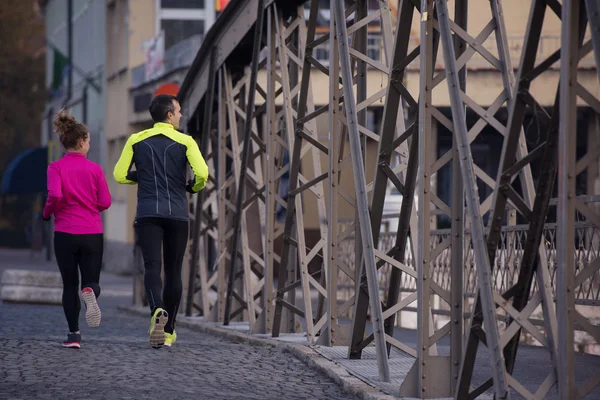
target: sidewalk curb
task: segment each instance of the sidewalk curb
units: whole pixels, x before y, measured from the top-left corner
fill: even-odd
[[[310,367],[322,373],[334,381],[346,392],[353,395],[362,400],[392,400],[399,398],[384,393],[384,392],[353,375],[345,368],[319,354],[308,346],[299,345],[268,338],[260,338],[244,333],[212,325],[209,323],[196,323],[185,320],[178,320],[177,324],[183,327],[240,343],[263,347],[268,346],[274,347],[286,352],[290,353],[305,363]],[[118,310],[131,314],[149,317],[149,313],[146,309],[142,309],[135,307],[119,306]]]

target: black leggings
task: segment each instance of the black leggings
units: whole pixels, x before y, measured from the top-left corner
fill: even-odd
[[[144,262],[145,272],[144,281],[150,308],[152,313],[158,308],[164,308],[168,313],[168,321],[164,331],[173,333],[177,312],[180,304],[182,293],[182,267],[189,233],[187,221],[176,220],[164,218],[148,218],[139,218],[135,223],[135,227],[138,243],[141,249]],[[163,288],[161,276],[161,248],[164,267],[165,283]]]
[[[103,250],[103,234],[71,234],[60,232],[55,232],[54,245],[56,259],[62,277],[63,287],[62,303],[70,332],[75,332],[79,330],[79,315],[81,307],[79,294],[80,290],[79,281],[79,272],[81,272],[81,289],[88,287],[93,289],[97,298],[100,294],[99,280],[102,262]]]

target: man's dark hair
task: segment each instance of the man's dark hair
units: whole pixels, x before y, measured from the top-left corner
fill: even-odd
[[[171,95],[161,94],[152,99],[150,104],[149,109],[152,119],[156,122],[165,122],[167,119],[168,112],[175,113],[175,107],[173,101],[179,102],[178,97]]]

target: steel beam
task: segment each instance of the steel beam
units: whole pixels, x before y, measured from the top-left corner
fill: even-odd
[[[501,63],[504,67],[502,76],[508,97],[509,121],[506,130],[498,176],[492,199],[489,234],[487,240],[490,265],[494,265],[502,223],[510,190],[508,188],[514,179],[515,173],[506,173],[517,160],[524,158],[527,152],[522,125],[526,104],[522,98],[512,98],[513,81],[511,61],[508,52],[501,2],[492,0],[491,5],[497,31],[496,35]],[[531,226],[533,236],[528,236],[529,244],[527,253],[532,261],[539,260],[538,273],[538,282],[541,289],[541,300],[546,316],[548,341],[550,354],[554,354],[552,340],[554,328],[551,295],[547,290],[549,286],[549,275],[547,271],[545,251],[535,237],[536,227],[543,226],[544,215],[539,214]],[[528,90],[530,81],[525,79],[526,74],[534,68],[535,58],[545,8],[545,4],[533,2],[519,72],[517,94]],[[481,302],[478,297],[475,302],[461,370],[459,387],[457,393],[458,398],[468,395],[479,339],[482,333],[481,326],[483,319]],[[532,207],[535,194],[529,164],[517,170],[520,174],[526,206]],[[524,309],[529,295],[527,280],[532,276],[533,266],[530,261],[531,268],[521,270],[523,279],[518,285],[524,296],[518,304],[518,312]],[[507,358],[506,363],[508,371],[512,371],[516,354],[516,347],[513,343],[505,353]],[[501,340],[504,344],[513,337],[518,326],[513,323],[502,336]],[[473,391],[479,393],[492,385],[491,379]],[[547,189],[547,180],[539,188],[544,194]],[[538,196],[539,212],[543,211],[541,200]],[[523,216],[529,221],[532,214]],[[502,304],[495,304],[494,309],[499,306],[505,308]],[[547,158],[547,162],[551,162],[551,158]]]
[[[290,171],[290,164],[283,165],[284,152],[288,154],[294,143],[294,134],[295,126],[293,105],[299,89],[298,80],[299,63],[301,63],[300,36],[305,35],[304,16],[301,8],[297,8],[289,23],[284,23],[284,19],[279,9],[274,5],[268,10],[268,41],[267,48],[269,52],[267,68],[268,85],[267,92],[267,114],[268,145],[266,161],[268,174],[267,187],[268,212],[267,216],[269,223],[266,233],[266,240],[268,259],[268,267],[267,280],[269,287],[267,291],[268,305],[266,316],[266,329],[264,333],[271,332],[274,314],[275,300],[271,275],[275,268],[275,256],[273,247],[275,240],[284,234],[284,229],[276,229],[274,224],[275,204],[284,205],[284,200],[279,196],[280,179],[283,174]],[[287,260],[287,277],[295,278],[296,274],[295,256]],[[295,327],[295,316],[294,312],[289,312],[287,331],[292,331]],[[287,303],[295,307],[295,289],[288,292]],[[281,110],[277,111],[276,102],[277,98],[281,98]],[[288,281],[283,283],[287,286]]]
[[[370,228],[371,224],[368,206],[368,197],[366,191],[366,178],[360,152],[360,137],[356,112],[356,106],[352,84],[352,77],[348,47],[348,36],[345,22],[344,5],[342,0],[334,0],[333,5],[333,16],[335,22],[336,30],[339,39],[338,44],[338,49],[340,56],[341,73],[343,85],[344,101],[355,182],[356,199],[360,230],[362,240],[365,271],[367,275],[369,289],[371,313],[372,313],[379,378],[385,382],[389,381],[390,375],[385,342],[382,311],[380,302],[373,239]],[[357,263],[362,262],[357,259]]]
[[[578,399],[576,388],[574,356],[574,317],[576,312],[574,301],[575,256],[574,252],[575,232],[574,228],[576,208],[575,198],[576,172],[576,138],[577,130],[576,121],[577,117],[576,92],[573,85],[577,80],[577,64],[579,47],[577,41],[580,1],[564,0],[562,10],[561,53],[561,81],[559,85],[560,97],[559,108],[560,112],[559,131],[558,203],[557,212],[558,233],[557,238],[557,314],[560,322],[558,328],[558,386],[560,398]]]
[[[432,81],[434,73],[434,64],[433,59],[435,55],[434,41],[434,0],[422,0],[421,5],[420,82],[419,117],[419,164],[418,185],[419,202],[418,227],[419,238],[416,258],[417,280],[417,324],[418,328],[417,349],[417,359],[413,368],[416,373],[416,390],[415,394],[422,398],[435,396],[434,382],[429,373],[433,367],[428,361],[430,346],[430,333],[433,324],[429,318],[431,289],[430,288],[430,258],[429,260],[431,193],[431,159],[434,153],[433,144],[433,117],[431,108],[432,102]]]
[[[200,280],[202,292],[201,296],[202,300],[201,304],[203,315],[207,315],[210,309],[208,296],[203,295],[209,291],[207,283],[206,270],[203,266],[199,266],[200,260],[200,252],[201,230],[203,220],[204,200],[208,188],[206,188],[196,196],[196,204],[194,208],[194,217],[192,225],[192,238],[190,262],[186,306],[186,316],[191,316],[197,284],[197,275],[200,274]],[[209,84],[207,90],[207,94],[205,98],[203,123],[201,135],[201,151],[205,158],[208,152],[211,139],[212,121],[215,93],[217,72],[215,67],[216,63],[216,55],[214,50],[211,54],[211,59],[209,75]]]
[[[337,50],[340,39],[336,33],[337,19],[332,16],[330,20],[329,35],[329,96],[330,100],[329,105],[328,182],[328,202],[327,207],[328,229],[327,246],[329,255],[324,268],[327,293],[327,298],[325,314],[326,322],[320,333],[319,343],[328,346],[336,345],[340,335],[337,323],[338,306],[337,302],[338,282],[340,277],[338,273],[338,250],[340,243],[340,229],[338,211],[340,206],[339,201],[341,175],[343,166],[341,162],[343,158],[343,144],[345,140],[345,134],[344,129],[339,120],[342,92],[339,86],[340,76],[339,62],[340,56]],[[355,269],[359,269],[362,263],[355,252]]]
[[[353,79],[356,79],[356,101],[358,105],[366,100],[367,82],[367,66],[364,60],[368,57],[367,50],[367,24],[357,30],[353,35],[353,47],[360,56],[355,60],[350,58],[352,67],[356,61],[356,67],[352,69],[352,73]],[[359,288],[359,283],[365,283],[360,287],[368,287],[364,273],[364,269],[362,239],[360,232],[360,221],[358,217],[358,210],[355,208],[355,230],[354,234],[355,256],[355,311],[354,315],[357,315],[357,300],[362,292]],[[354,13],[354,20],[355,24],[359,23],[368,16],[368,5],[366,0],[356,0],[356,10]],[[363,127],[367,127],[367,108],[357,111],[357,123]],[[367,166],[367,156],[366,152],[367,140],[366,136],[362,135],[360,139],[361,149],[361,154],[363,165]],[[378,237],[373,236],[373,242],[378,244]],[[337,294],[337,282],[334,287]],[[365,307],[369,304],[365,301]],[[331,30],[335,33],[335,28]],[[332,48],[333,52],[337,49]],[[337,276],[337,267],[335,272]]]
[[[561,398],[581,398],[596,386],[599,374],[577,387],[574,378],[574,329],[599,337],[598,328],[580,314],[575,305],[586,282],[591,282],[600,267],[598,260],[585,260],[583,268],[575,265],[576,218],[584,219],[584,240],[592,241],[600,217],[576,196],[574,180],[597,160],[599,149],[589,149],[583,158],[574,148],[578,103],[586,102],[593,111],[600,112],[600,101],[577,81],[577,63],[594,47],[598,63],[598,1],[588,0],[533,0],[517,80],[513,76],[501,0],[490,0],[492,18],[475,37],[467,29],[468,0],[456,0],[453,22],[448,16],[447,0],[421,0],[421,41],[409,55],[410,32],[416,0],[401,0],[395,39],[387,0],[378,0],[378,9],[368,9],[366,0],[332,2],[331,30],[318,38],[319,0],[311,0],[309,23],[305,28],[303,5],[285,18],[275,2],[250,0],[262,5],[256,22],[252,66],[241,73],[218,56],[208,75],[204,68],[188,98],[203,91],[204,107],[202,152],[214,173],[191,213],[192,230],[186,315],[199,311],[210,321],[248,320],[253,333],[305,332],[309,344],[345,345],[348,338],[339,319],[353,313],[349,358],[360,358],[362,350],[374,340],[381,381],[389,379],[388,359],[392,346],[418,358],[400,392],[422,398],[454,394],[461,399],[479,395],[495,384],[495,397],[508,399],[512,390],[529,399],[544,398],[558,380]],[[507,290],[500,294],[491,272],[508,244],[501,232],[518,230],[504,225],[507,204],[518,210],[528,226],[518,278],[502,278]],[[537,391],[530,392],[511,374],[518,357],[519,336],[523,330],[539,341],[551,357],[550,372]],[[503,78],[502,90],[486,108],[469,97],[466,90],[469,61],[478,52]],[[495,179],[473,164],[469,146],[487,126],[504,135],[500,169]],[[555,312],[550,274],[542,235],[550,229],[546,221],[557,167],[559,173],[557,316]],[[560,95],[550,116],[530,93],[531,82],[561,57]],[[385,193],[392,184],[404,195],[394,247],[386,253],[379,250]],[[536,65],[536,55],[547,5],[562,19],[562,50]],[[468,307],[464,277],[465,239],[472,240],[479,292],[471,313],[468,335],[463,342],[463,326]],[[416,350],[394,339],[395,315],[417,301],[418,345]],[[524,116],[529,107],[549,134],[546,142],[529,154],[523,130]],[[474,389],[470,388],[479,342],[491,348],[493,377]],[[311,74],[328,74],[330,102],[316,109],[312,103]],[[452,203],[446,205],[435,192],[435,174],[450,163],[452,174]],[[419,99],[414,99],[403,81],[406,67],[417,55],[421,58]],[[367,44],[367,29],[380,23],[385,58],[371,58]],[[433,90],[447,78],[453,118],[449,119],[434,102]],[[307,245],[305,211],[315,203],[320,218],[316,244]],[[432,215],[449,215],[453,224],[448,236],[432,243]],[[436,125],[443,125],[453,133],[453,149],[438,157],[435,140]],[[366,111],[385,97],[381,131],[373,133],[367,125]],[[378,92],[370,95],[366,90],[371,68],[388,76]],[[436,299],[448,304],[445,326],[434,325],[432,313]],[[440,283],[434,257],[449,255],[451,263]],[[450,335],[450,356],[437,356],[435,345],[440,338]],[[444,44],[444,71],[436,71],[438,31]],[[477,198],[476,178],[493,188],[493,194],[486,199]],[[288,171],[291,188],[286,202],[279,193],[280,178]],[[401,299],[401,280],[416,280],[418,290]],[[318,61],[313,49],[329,42],[329,64]],[[366,158],[365,147],[369,140],[379,142],[376,163]],[[339,220],[341,205],[351,205],[356,217],[348,223]],[[386,271],[389,288],[382,302],[376,277]],[[340,246],[353,242],[355,264],[345,262]],[[539,305],[544,310],[543,332],[529,318]],[[285,226],[278,226],[273,215],[276,206],[287,207]],[[529,163],[540,158],[542,171],[535,187]],[[582,47],[585,10],[590,15],[591,37]],[[211,94],[217,98],[216,135],[210,135],[213,120]],[[209,264],[208,242],[217,240],[217,260]],[[318,116],[329,118],[327,135],[317,129]],[[340,182],[352,176],[356,193],[347,193]],[[467,131],[466,108],[477,115],[478,121]],[[505,103],[509,111],[507,127],[500,120],[498,112]],[[257,73],[266,68],[266,89],[259,87]],[[488,50],[486,41],[494,33],[498,54]],[[408,256],[410,239],[417,254],[414,269]],[[376,164],[373,182],[368,182],[364,170]],[[471,228],[465,230],[465,188]],[[489,232],[483,229],[482,215],[490,211]],[[352,292],[341,305],[339,295],[342,286]],[[365,338],[370,312],[375,333]],[[419,122],[405,124],[403,108]],[[283,238],[281,254],[275,254],[275,240]],[[263,14],[266,21],[265,47],[262,43]],[[321,169],[321,159],[327,156],[330,168]],[[285,151],[290,155],[289,165],[282,162]],[[273,272],[279,273],[275,292]],[[313,297],[319,297],[315,314]],[[303,300],[294,299],[298,290]]]
[[[541,169],[545,175],[541,178],[535,192],[533,188],[533,180],[530,165],[526,163],[519,172],[524,200],[533,211],[531,223],[527,237],[528,242],[525,251],[528,256],[523,255],[520,274],[519,282],[525,282],[520,300],[514,299],[513,305],[520,312],[526,307],[533,280],[533,272],[537,266],[536,276],[545,318],[546,335],[550,343],[550,354],[554,366],[556,362],[556,349],[555,345],[556,323],[554,304],[550,289],[551,285],[545,248],[541,241],[541,233],[548,210],[546,200],[550,199],[555,178],[551,176],[555,170],[556,159],[552,156],[557,152],[551,146],[547,146],[543,158],[543,165]],[[499,0],[491,1],[492,10],[497,22],[497,39],[500,58],[505,66],[502,75],[505,87],[509,93],[509,103],[515,102],[513,67],[509,52],[506,29],[504,24],[502,4]],[[505,350],[507,370],[512,374],[515,359],[520,335],[520,330]],[[527,157],[527,145],[524,131],[521,126],[516,157],[517,162]],[[499,170],[503,171],[505,162],[503,158]],[[524,268],[527,259],[531,260],[528,268]],[[492,216],[492,223],[496,223],[496,219]],[[509,158],[514,156],[503,154]]]
[[[578,162],[577,151],[577,97],[584,99],[593,108],[595,113],[600,114],[600,103],[596,97],[586,95],[584,88],[578,83],[578,62],[584,56],[582,42],[588,17],[592,30],[597,29],[597,20],[592,22],[592,15],[585,16],[586,9],[582,1],[574,0],[564,0],[562,4],[561,57],[559,91],[560,95],[559,106],[560,117],[559,126],[558,166],[557,247],[557,314],[559,322],[558,327],[558,390],[561,398],[577,399],[582,398],[598,385],[600,375],[598,371],[587,381],[580,385],[576,384],[574,359],[575,351],[574,331],[576,327],[598,340],[597,328],[575,308],[575,296],[579,285],[598,268],[594,259],[585,269],[576,267],[576,254],[574,244],[576,236],[575,231],[576,213],[581,215],[597,230],[599,226],[600,217],[586,205],[577,199],[576,180],[579,173],[585,169],[586,156]],[[586,10],[593,12],[594,6],[588,1]]]
[[[404,175],[410,172],[416,173],[416,150],[413,159],[414,169],[406,169],[408,153],[407,138],[414,130],[405,131],[404,111],[400,96],[410,96],[402,80],[406,66],[398,65],[407,59],[406,49],[409,42],[411,19],[406,17],[412,11],[413,5],[403,2],[403,23],[394,41],[390,8],[386,1],[378,1],[378,7],[365,14],[363,2],[357,2],[353,21],[347,30],[354,32],[354,46],[350,51],[350,57],[360,65],[367,64],[388,75],[387,86],[363,101],[359,100],[358,110],[362,110],[385,97],[383,125],[381,133],[371,132],[365,121],[358,119],[360,132],[365,135],[361,138],[364,147],[367,136],[379,143],[378,156],[374,182],[368,182],[367,189],[371,205],[371,227],[374,243],[378,243],[381,226],[384,199],[391,180],[406,197],[411,197],[403,188],[406,180]],[[406,245],[397,245],[387,254],[376,251],[378,269],[385,265],[391,269],[392,273],[387,300],[385,319],[387,350],[394,346],[413,355],[415,350],[393,338],[393,320],[397,312],[403,307],[397,303],[401,269],[406,267],[401,259],[406,249]],[[369,303],[368,282],[363,265],[355,262],[355,287],[352,335],[349,351],[349,358],[360,358],[363,348],[372,342],[374,335],[363,338],[368,319],[368,307]],[[373,59],[358,39],[366,24],[375,21],[380,21],[385,66],[381,61]],[[403,207],[408,207],[402,217],[406,224],[399,224],[407,230],[399,230],[400,242],[407,243],[409,220],[416,232],[416,213],[410,199],[403,203]],[[358,222],[347,227],[341,235],[345,236],[354,233],[355,245],[355,260],[362,260],[361,231]],[[359,87],[364,81],[362,72],[356,71],[357,93],[360,95]],[[394,167],[394,163],[398,157],[402,157],[400,164]],[[343,164],[337,163],[336,169],[340,174]],[[344,160],[342,151],[334,159]],[[344,198],[343,191],[334,194]],[[397,131],[401,139],[394,140]],[[365,166],[373,162],[365,159]],[[341,244],[332,241],[332,246]],[[417,103],[411,98],[410,104]],[[332,83],[337,81],[330,77]],[[412,186],[408,185],[409,192]]]
[[[264,207],[264,185],[262,167],[266,147],[262,138],[258,135],[256,119],[260,117],[263,106],[248,116],[242,111],[247,103],[247,98],[250,92],[249,88],[252,73],[250,68],[245,68],[245,72],[234,86],[231,72],[226,68],[225,73],[225,93],[227,101],[227,117],[230,134],[231,155],[235,185],[236,204],[228,203],[234,218],[240,217],[240,228],[239,233],[232,228],[226,236],[231,236],[232,242],[235,236],[239,235],[239,242],[237,250],[242,261],[242,267],[232,277],[237,286],[230,293],[227,297],[236,299],[240,306],[231,311],[231,315],[247,320],[253,330],[256,319],[256,315],[262,313],[262,308],[256,301],[259,297],[264,281],[264,265],[262,235],[264,231],[265,212]],[[250,125],[251,133],[248,144],[251,151],[248,156],[250,163],[242,168],[244,136],[239,135],[238,127],[244,127],[247,120]],[[243,202],[236,197],[240,194],[236,191],[243,176],[246,190],[242,197]],[[256,85],[258,93],[264,93],[263,89]],[[228,251],[232,252],[234,248],[230,247]]]
[[[316,62],[312,55],[318,12],[318,0],[313,0],[311,4],[308,27],[305,36],[300,33],[297,63],[302,62],[302,76],[300,80],[295,129],[287,131],[287,140],[292,151],[290,155],[290,167],[289,190],[286,209],[287,209],[279,267],[277,293],[274,314],[272,336],[278,338],[283,326],[283,315],[284,307],[291,313],[304,319],[304,327],[309,343],[316,341],[316,332],[311,300],[311,289],[316,288],[321,296],[327,291],[309,272],[309,263],[321,253],[324,261],[328,259],[328,250],[325,244],[328,236],[327,217],[323,184],[323,176],[320,159],[323,153],[327,154],[327,147],[320,144],[316,125],[310,80],[312,64]],[[320,239],[311,249],[306,245],[302,196],[310,194],[316,199],[319,222]],[[299,286],[303,292],[303,310],[290,303],[284,296],[292,296]],[[289,268],[298,257],[300,269],[300,280],[289,274]],[[304,158],[309,153],[313,159],[312,171],[301,171]],[[297,13],[299,28],[303,32],[304,22],[303,10]],[[326,316],[316,323],[322,326],[326,321]]]
[[[453,135],[452,146],[452,198],[451,205],[452,209],[451,228],[452,241],[451,248],[451,302],[450,306],[451,312],[451,321],[450,338],[451,342],[450,355],[450,379],[451,393],[455,393],[457,387],[463,350],[464,322],[464,257],[465,237],[464,239],[465,217],[464,206],[465,202],[464,191],[459,154],[459,141]],[[468,10],[469,0],[456,0],[454,15],[455,24],[467,32]],[[467,43],[455,34],[454,47],[456,57],[461,57],[467,49]],[[467,69],[465,64],[458,72],[459,89],[462,93],[466,93],[467,77]],[[498,37],[498,29],[495,33]]]
[[[262,294],[263,300],[263,313],[258,317],[259,321],[253,333],[266,333],[271,332],[273,307],[272,297],[273,283],[273,271],[275,267],[275,260],[274,255],[276,198],[278,190],[276,175],[278,169],[277,160],[281,161],[282,154],[279,153],[278,141],[280,129],[279,124],[280,120],[276,117],[277,113],[274,94],[266,98],[266,125],[265,129],[266,155],[266,182],[265,201],[266,205],[265,258],[265,286]],[[276,94],[277,44],[277,35],[273,13],[268,9],[267,14],[267,49],[268,53],[267,60],[267,93]]]
[[[466,116],[462,99],[454,49],[453,45],[446,0],[436,0],[438,12],[441,39],[453,118],[454,137],[457,141],[463,181],[465,187],[467,208],[470,217],[474,257],[477,264],[478,283],[482,306],[482,312],[486,328],[486,337],[491,356],[491,366],[496,398],[501,399],[510,399],[503,356],[500,344],[500,337],[495,316],[495,305],[491,280],[491,272],[490,263],[485,244],[484,227],[480,210],[479,197],[475,181],[475,175],[469,142],[466,121]]]
[[[436,257],[441,253],[451,251],[450,245],[463,239],[448,237],[440,242],[431,242],[431,217],[438,210],[452,218],[453,211],[435,194],[435,179],[436,163],[439,159],[436,155],[437,131],[436,126],[443,114],[433,103],[433,90],[435,86],[435,72],[440,36],[436,29],[439,23],[437,6],[432,2],[421,2],[420,79],[418,154],[419,167],[417,196],[419,201],[419,214],[416,262],[417,276],[417,359],[400,389],[400,395],[424,398],[451,396],[452,376],[451,357],[437,355],[437,343],[443,336],[449,335],[456,326],[451,319],[437,330],[432,317],[434,295],[452,307],[452,295],[436,281],[433,269]],[[466,21],[466,15],[460,15],[458,19]],[[453,225],[462,223],[453,219]],[[448,162],[454,156],[450,152]],[[458,282],[458,288],[462,288],[462,282]],[[450,289],[455,284],[451,280]],[[446,124],[451,131],[451,124]],[[458,12],[464,11],[460,6]],[[463,259],[459,265],[463,267]]]
[[[233,158],[231,147],[228,143],[227,118],[227,103],[226,73],[225,68],[220,68],[219,73],[217,125],[218,135],[217,186],[218,220],[217,271],[217,297],[215,305],[207,319],[212,322],[220,322],[224,320],[225,312],[225,301],[227,285],[227,264],[231,260],[230,245],[231,229],[234,210],[232,200],[235,193],[235,176],[231,174],[227,175],[227,162]]]
[[[392,158],[400,147],[407,148],[405,140],[394,149],[395,135],[398,129],[404,133],[405,129],[403,106],[401,100],[402,95],[409,92],[402,85],[405,69],[397,67],[407,56],[414,5],[407,1],[402,1],[400,6],[398,27],[394,43],[384,34],[386,57],[388,61],[389,78],[383,115],[381,132],[379,137],[378,160],[371,196],[371,227],[374,243],[378,242],[381,227],[385,197],[390,179],[388,175],[392,169]],[[403,195],[402,209],[399,221],[398,236],[392,254],[387,254],[401,263],[405,262],[410,219],[415,218],[416,213],[412,214],[417,160],[416,148],[417,141],[411,148],[406,174],[401,172],[400,177],[403,188],[397,188]],[[361,357],[362,349],[371,342],[372,338],[363,339],[366,326],[369,300],[366,275],[361,274],[359,288],[355,295],[356,301],[349,357],[353,359]],[[392,267],[389,289],[387,296],[386,310],[392,309],[398,301],[401,274],[400,269]],[[392,338],[396,313],[401,310],[396,310],[385,319],[385,335]],[[389,15],[384,20],[382,5],[380,1],[380,11],[382,15],[382,23],[389,20]],[[388,343],[387,350],[389,354],[391,344]],[[418,111],[414,109],[410,112],[415,115]],[[378,268],[384,263],[378,262]],[[411,104],[416,103],[412,99]]]
[[[248,93],[248,102],[245,117],[246,115],[242,155],[238,185],[236,193],[236,212],[233,225],[232,250],[233,254],[230,264],[228,280],[224,325],[229,325],[231,317],[231,305],[233,293],[234,276],[237,270],[239,238],[243,213],[242,209],[246,184],[245,180],[247,173],[248,161],[250,150],[252,127],[254,121],[256,84],[259,66],[259,54],[261,46],[263,25],[265,10],[264,0],[259,0],[258,5],[253,48],[253,53],[251,72],[252,70]],[[249,308],[248,311],[251,325],[255,318],[254,310],[251,304],[255,301],[252,299],[248,303]],[[247,287],[246,289],[249,293],[252,289]]]

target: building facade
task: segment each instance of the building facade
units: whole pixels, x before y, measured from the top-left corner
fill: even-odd
[[[87,125],[91,135],[90,159],[105,166],[105,99],[104,80],[106,49],[104,35],[106,17],[104,4],[96,1],[49,0],[42,4],[46,27],[47,48],[46,67],[46,87],[51,88],[51,95],[47,103],[45,116],[41,131],[41,146],[49,145],[54,151],[53,157],[58,158],[61,153],[52,124],[53,116],[63,107],[69,108],[76,119]]]
[[[105,6],[103,2],[88,0],[45,0],[41,4],[46,30],[46,86],[50,91],[42,121],[40,142],[42,147],[48,147],[48,161],[53,161],[61,157],[64,152],[54,131],[53,118],[60,109],[65,108],[70,109],[75,118],[86,125],[90,133],[91,148],[88,155],[89,159],[100,164],[106,171],[105,106],[105,73],[106,45],[104,39],[106,20]],[[48,235],[47,249],[49,258],[53,250],[52,235]]]
[[[112,176],[112,171],[130,134],[149,128],[153,125],[148,109],[149,104],[154,95],[162,92],[175,94],[201,44],[204,34],[214,22],[216,17],[215,4],[210,0],[107,0],[106,5],[106,102],[107,178],[113,198],[112,207],[105,212],[106,267],[118,271],[129,272],[133,263],[132,245],[134,240],[133,224],[136,210],[136,186],[117,185]]]

